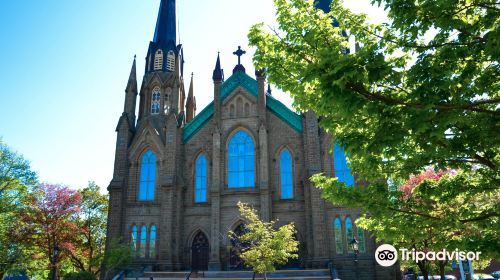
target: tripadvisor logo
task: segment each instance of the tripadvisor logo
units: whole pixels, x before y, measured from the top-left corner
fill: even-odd
[[[382,244],[384,245],[379,246],[375,252],[375,258],[378,264],[382,266],[387,267],[394,265],[397,262],[398,258],[398,254],[396,249],[392,245],[386,244]]]
[[[448,251],[444,249],[438,252],[430,251],[426,252],[413,250],[409,250],[404,248],[400,248],[401,258],[402,262],[408,260],[418,262],[425,260],[432,261],[436,260],[443,261],[450,261],[454,260],[459,261],[471,260],[478,261],[481,252],[469,252],[459,251],[457,248],[453,251]],[[394,265],[398,260],[398,252],[396,248],[388,244],[384,244],[379,246],[375,252],[375,258],[378,264],[382,266],[387,267]]]

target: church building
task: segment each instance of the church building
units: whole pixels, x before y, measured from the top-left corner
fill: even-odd
[[[107,237],[108,250],[115,240],[128,244],[134,253],[133,268],[152,271],[198,270],[233,270],[244,269],[236,248],[235,240],[227,237],[230,230],[240,235],[244,230],[244,222],[241,218],[236,203],[240,201],[252,205],[264,220],[279,220],[278,225],[294,222],[297,232],[296,237],[300,243],[299,259],[283,267],[306,268],[323,268],[332,263],[341,279],[354,279],[355,270],[364,279],[393,279],[394,271],[377,266],[374,256],[376,245],[371,234],[356,226],[355,221],[361,215],[359,210],[334,206],[321,198],[321,193],[308,178],[319,172],[337,177],[351,188],[357,179],[350,171],[342,148],[333,144],[331,135],[326,134],[318,125],[318,115],[311,111],[298,114],[273,97],[266,85],[266,74],[264,70],[248,74],[239,59],[244,52],[240,47],[234,53],[238,58],[238,64],[225,75],[217,55],[213,72],[213,101],[197,113],[195,94],[191,76],[189,88],[185,87],[183,47],[177,41],[176,0],[161,0],[154,38],[149,44],[144,75],[139,90],[136,75],[136,63],[134,59],[125,93],[124,109],[116,127],[117,137],[113,177],[108,188],[110,198]],[[355,263],[351,242],[354,238],[358,241],[359,252]],[[317,7],[327,9],[331,0],[321,0]]]

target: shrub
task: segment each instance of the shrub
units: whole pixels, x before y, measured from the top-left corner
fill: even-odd
[[[89,272],[73,272],[65,275],[64,280],[97,280],[97,277],[93,274]]]

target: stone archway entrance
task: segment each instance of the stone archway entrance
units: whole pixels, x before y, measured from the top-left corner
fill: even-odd
[[[233,231],[234,235],[231,239],[231,244],[229,260],[230,268],[232,270],[240,270],[244,269],[244,264],[243,260],[239,257],[241,251],[248,246],[247,242],[243,242],[238,238],[241,236],[246,232],[246,229],[244,224],[239,224]]]
[[[191,248],[191,252],[192,270],[195,271],[204,271],[208,270],[209,254],[209,244],[208,239],[203,232],[199,231],[196,235],[193,240]]]

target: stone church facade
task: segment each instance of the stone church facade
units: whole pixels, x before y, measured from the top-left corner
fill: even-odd
[[[305,268],[325,267],[331,262],[342,279],[351,279],[356,270],[365,279],[393,279],[395,271],[383,269],[375,263],[374,256],[376,245],[370,233],[356,227],[355,222],[361,211],[334,206],[321,198],[321,194],[308,179],[311,175],[321,172],[331,176],[337,176],[349,186],[354,179],[347,167],[342,149],[332,146],[332,137],[319,128],[317,115],[313,112],[297,114],[275,99],[266,88],[265,71],[256,71],[255,76],[245,72],[244,66],[238,63],[229,77],[225,77],[218,56],[213,74],[213,101],[197,114],[192,76],[187,92],[184,86],[183,49],[176,41],[175,0],[162,0],[154,38],[149,47],[143,81],[139,90],[137,82],[135,58],[126,89],[124,109],[116,127],[117,137],[113,178],[108,188],[110,196],[107,239],[108,250],[115,239],[128,244],[134,252],[134,268],[150,270],[222,270],[241,269],[241,263],[234,248],[234,241],[228,238],[228,231],[241,232],[244,223],[240,217],[236,204],[240,201],[253,205],[264,220],[279,219],[278,224],[294,223],[297,230],[296,236],[300,243],[300,258],[288,265]],[[358,262],[354,262],[350,241],[355,238],[359,243]],[[235,54],[242,55],[240,48]]]

